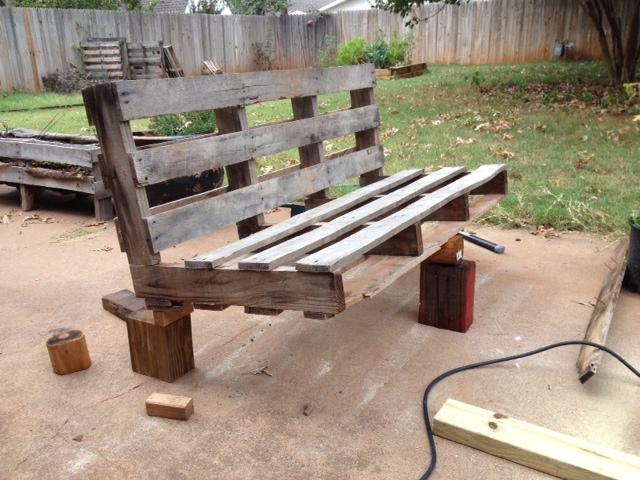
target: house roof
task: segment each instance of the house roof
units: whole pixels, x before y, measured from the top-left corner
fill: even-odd
[[[320,11],[324,7],[330,4],[334,3],[335,0],[293,0],[288,8],[289,12],[307,12]]]
[[[153,13],[185,13],[189,0],[162,0],[157,3],[153,9]],[[152,3],[152,0],[143,0],[142,4],[148,4]]]

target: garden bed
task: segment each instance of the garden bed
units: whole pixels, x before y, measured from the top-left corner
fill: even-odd
[[[416,77],[421,75],[427,71],[427,63],[415,63],[417,64],[403,65],[404,66],[391,67],[387,69],[375,69],[377,79],[392,79]]]

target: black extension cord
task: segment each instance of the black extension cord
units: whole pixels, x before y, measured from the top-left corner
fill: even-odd
[[[431,476],[435,469],[437,461],[437,453],[434,434],[432,428],[429,417],[428,406],[428,398],[431,391],[439,382],[455,374],[465,371],[532,356],[555,348],[572,345],[584,345],[594,347],[603,351],[611,355],[624,365],[633,373],[640,378],[640,372],[635,368],[620,355],[614,351],[603,345],[587,341],[571,340],[551,344],[528,352],[466,365],[452,369],[443,373],[430,382],[425,391],[423,398],[423,413],[431,455],[429,466],[424,474],[420,478],[420,480],[426,480]]]

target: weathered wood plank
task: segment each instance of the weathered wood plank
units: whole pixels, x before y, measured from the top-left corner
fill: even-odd
[[[340,91],[368,88],[375,86],[375,77],[373,65],[360,65],[349,67],[338,67],[326,69],[308,69],[269,71],[184,78],[156,79],[147,82],[125,81],[117,83],[117,92],[122,120],[129,120],[167,114],[216,109],[228,107],[242,107],[260,102],[279,99],[324,94]]]
[[[31,185],[55,189],[67,190],[93,194],[94,193],[93,176],[82,176],[70,175],[52,170],[40,168],[34,168],[0,164],[0,183],[10,183]]]
[[[236,190],[228,192],[224,195],[211,198],[151,216],[146,219],[154,249],[157,251],[210,232],[218,228],[245,218],[251,217],[281,205],[357,176],[364,172],[383,165],[382,147],[378,146],[369,149],[353,152],[298,171]]]
[[[461,167],[446,167],[419,179],[374,201],[334,219],[318,228],[295,237],[256,254],[240,262],[238,268],[252,270],[271,270],[286,263],[298,258],[302,255],[330,242],[355,229],[366,222],[386,213],[395,208],[400,204],[407,202],[424,192],[445,182],[451,178],[460,175],[465,169]]]
[[[351,103],[351,108],[356,108],[375,104],[373,86],[368,88],[352,89],[350,93]],[[377,127],[366,130],[360,131],[355,134],[356,146],[357,150],[365,149],[378,144],[378,140]],[[364,186],[376,181],[384,174],[382,168],[378,168],[364,173],[360,177],[360,185]]]
[[[230,191],[249,186],[258,183],[257,165],[255,158],[250,158],[241,163],[227,165],[226,170],[228,185],[228,191]],[[249,127],[245,108],[230,107],[219,109],[215,111],[217,127],[219,131],[222,135],[245,130]],[[237,223],[237,229],[239,237],[243,238],[262,229],[264,222],[264,210],[248,216],[235,219]]]
[[[422,170],[408,170],[399,173],[350,193],[336,199],[327,204],[300,214],[243,239],[207,253],[198,255],[189,260],[185,261],[185,265],[192,268],[213,268],[220,265],[237,256],[263,247],[297,232],[314,224],[341,213],[369,199],[374,196],[396,187],[421,175]]]
[[[628,480],[640,478],[640,458],[636,456],[591,443],[580,438],[574,437],[451,399],[448,399],[434,417],[433,428],[436,435],[560,478],[571,480]]]
[[[296,262],[296,268],[301,271],[318,272],[335,272],[357,262],[364,253],[413,224],[418,222],[455,198],[465,194],[482,184],[487,182],[505,170],[505,165],[484,165],[469,174],[413,203],[397,212],[342,240]]]
[[[626,238],[619,241],[610,259],[609,271],[604,281],[600,291],[585,334],[584,340],[601,344],[605,344],[618,300],[627,263],[629,244],[629,240]],[[577,362],[578,373],[581,382],[584,383],[597,373],[603,351],[590,346],[582,345],[580,350]]]
[[[217,269],[211,270],[187,268],[181,265],[163,264],[154,266],[129,265],[136,294],[143,297],[157,297],[178,300],[211,303],[226,305],[236,305],[288,310],[306,310],[327,313],[337,313],[345,309],[341,276],[332,274],[309,274],[297,272],[293,269],[282,269],[270,272],[241,271],[234,269]]]
[[[149,213],[149,203],[144,188],[136,186],[130,158],[135,149],[135,145],[129,122],[120,122],[118,113],[115,83],[104,83],[87,88],[82,91],[88,119],[96,128],[100,142],[101,152],[100,168],[104,179],[108,184],[115,201],[121,234],[130,264],[152,265],[160,262],[160,256],[153,251],[144,219]]]
[[[324,160],[324,150],[322,141],[329,137],[322,138],[316,135],[313,139],[314,143],[306,142],[300,144],[299,153],[300,163],[302,168],[320,163]],[[293,115],[296,120],[313,117],[319,122],[318,96],[309,96],[291,99]],[[328,190],[324,189],[311,195],[305,199],[305,204],[307,208],[313,208],[319,204],[328,200]],[[333,126],[340,126],[347,127],[348,123],[352,123],[346,120],[325,118],[321,125],[329,125],[333,122],[335,122]],[[333,135],[333,137],[355,132],[368,127],[367,122],[365,125],[350,131],[344,131],[338,135]],[[360,115],[364,112],[356,112],[355,117],[349,117],[361,120],[368,120]],[[379,123],[379,113],[375,111],[372,123]],[[303,137],[305,135],[296,134],[295,138]]]
[[[316,117],[302,119],[253,128],[223,135],[210,135],[187,139],[138,150],[133,157],[138,183],[142,185],[157,183],[173,178],[196,174],[203,171],[239,163],[255,158],[270,155],[300,146],[302,166],[313,165],[320,162],[315,156],[313,160],[306,153],[310,147],[317,150],[318,143],[309,144],[352,133],[379,125],[379,113],[376,105],[363,108],[336,112]]]
[[[469,223],[495,207],[504,197],[503,195],[485,195],[476,199],[471,208],[470,219],[466,221],[444,222],[426,222],[421,224],[422,252],[419,256],[381,256],[368,253],[366,257],[362,262],[348,270],[342,275],[345,292],[345,301],[348,308],[364,299],[372,298],[409,271],[415,268],[432,255],[440,250],[441,246],[446,243],[448,239],[455,235]]]
[[[0,157],[53,163],[65,165],[71,165],[91,168],[91,164],[92,152],[100,149],[96,146],[84,145],[71,145],[59,142],[28,139],[0,138]]]

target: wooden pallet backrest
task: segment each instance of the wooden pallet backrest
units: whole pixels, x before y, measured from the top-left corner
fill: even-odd
[[[358,176],[362,185],[377,180],[382,175],[383,151],[377,140],[377,128],[380,122],[378,109],[374,102],[375,73],[372,64],[349,67],[260,72],[196,77],[113,82],[89,87],[82,92],[90,122],[96,127],[104,158],[102,169],[112,191],[118,215],[121,236],[131,264],[153,264],[159,262],[159,251],[229,224],[236,223],[241,237],[260,230],[263,223],[263,212],[304,197],[310,205],[325,202],[328,188]],[[215,110],[218,133],[136,149],[129,122],[134,119],[204,110]],[[220,167],[226,168],[228,186],[150,208],[145,191],[146,186]],[[254,103],[291,98],[293,119],[287,121],[249,128],[245,107]],[[300,164],[258,178],[255,159],[292,149],[298,148]],[[350,91],[351,108],[321,115],[318,106],[318,95]],[[355,147],[332,155],[324,155],[323,140],[355,134]]]

